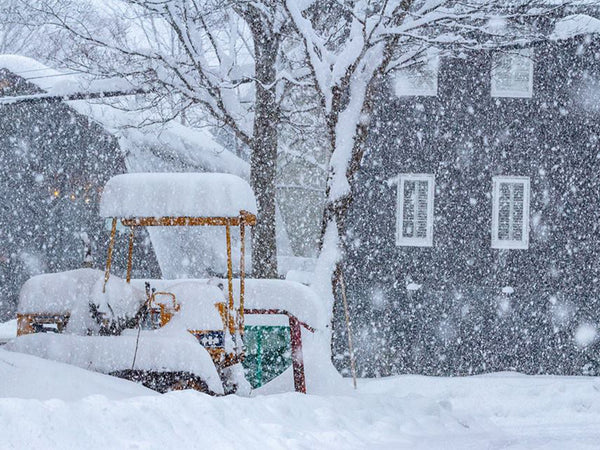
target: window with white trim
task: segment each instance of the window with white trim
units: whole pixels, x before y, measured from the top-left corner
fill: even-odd
[[[439,59],[436,55],[432,55],[426,62],[403,69],[398,72],[395,82],[395,91],[398,96],[436,96],[438,92],[438,73]]]
[[[400,174],[398,180],[397,207],[397,216],[396,239],[397,245],[408,246],[433,246],[433,217],[434,195],[434,175],[430,174]]]
[[[530,192],[530,181],[528,177],[505,176],[493,177],[492,244],[492,248],[505,249],[527,249],[529,244],[529,214]]]
[[[533,51],[530,49],[521,49],[508,52],[495,52],[492,59],[491,82],[491,97],[510,97],[531,98],[533,93]]]

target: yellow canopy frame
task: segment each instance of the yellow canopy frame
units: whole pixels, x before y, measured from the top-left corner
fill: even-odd
[[[244,300],[245,278],[245,226],[256,226],[256,216],[248,211],[241,210],[237,217],[150,217],[120,218],[122,225],[130,227],[126,281],[130,282],[131,278],[134,238],[136,226],[225,226],[226,232],[227,267],[228,291],[228,301],[225,313],[225,321],[231,335],[235,337],[236,327],[241,337],[244,329]],[[240,227],[240,284],[239,307],[235,322],[233,312],[235,308],[233,294],[233,272],[231,238],[231,227]],[[114,217],[112,223],[104,278],[103,291],[104,293],[109,279],[116,233],[118,218]]]

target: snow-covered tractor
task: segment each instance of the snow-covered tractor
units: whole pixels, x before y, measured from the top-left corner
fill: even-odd
[[[28,280],[21,290],[18,309],[18,338],[9,345],[10,349],[72,364],[139,382],[160,392],[190,388],[213,394],[248,393],[251,387],[244,374],[243,361],[254,357],[259,377],[263,374],[261,346],[266,331],[286,329],[290,349],[285,341],[278,357],[291,363],[295,391],[305,392],[304,365],[302,351],[302,329],[311,333],[315,331],[308,323],[321,323],[319,302],[312,290],[301,284],[283,280],[252,280],[245,277],[246,255],[246,230],[256,224],[256,204],[252,190],[244,180],[233,175],[189,173],[121,174],[108,181],[103,193],[100,208],[101,217],[110,218],[111,230],[105,271],[87,268],[35,276]],[[147,227],[153,230],[208,226],[225,228],[226,278],[132,279],[133,255],[136,227]],[[110,274],[118,227],[129,227],[127,271],[123,279]],[[260,333],[250,340],[245,334],[258,329]],[[239,260],[234,264],[234,248],[239,251]],[[245,319],[253,315],[254,323],[247,326]],[[175,252],[170,258],[183,256]]]

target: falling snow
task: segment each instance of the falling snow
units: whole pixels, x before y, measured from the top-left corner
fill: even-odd
[[[600,7],[597,0],[428,0],[400,1],[268,0],[228,2],[176,0],[0,0],[0,199],[0,415],[11,446],[88,446],[84,430],[90,423],[119,428],[117,435],[91,440],[91,448],[132,445],[153,448],[176,447],[177,415],[186,426],[207,415],[205,446],[314,448],[428,447],[595,447],[600,414],[595,407],[600,373]],[[136,384],[104,376],[131,368],[131,352],[147,370],[192,372],[215,393],[236,392],[240,397],[209,398],[197,393],[156,394]],[[241,295],[241,270],[247,271],[246,309],[278,310],[279,318],[248,318],[248,331],[225,332],[228,294]],[[182,296],[172,322],[142,331],[141,318],[153,294]],[[125,226],[112,217],[217,217],[226,227]],[[223,346],[250,352],[230,367],[220,366],[188,331],[210,334],[221,326]],[[308,398],[295,394],[297,369],[290,360],[305,362]],[[303,322],[304,355],[298,356],[292,322]],[[258,220],[242,234],[233,223],[251,212]],[[18,424],[31,422],[42,431],[34,443]],[[179,435],[182,445],[199,446],[196,430]],[[245,324],[241,298],[235,309],[237,327]],[[272,346],[279,353],[271,360],[257,350]],[[155,428],[154,407],[168,424]],[[126,428],[151,430],[146,436],[125,432]],[[240,431],[224,419],[232,410]],[[232,243],[233,262],[228,265],[226,241]],[[95,411],[118,411],[108,420]]]

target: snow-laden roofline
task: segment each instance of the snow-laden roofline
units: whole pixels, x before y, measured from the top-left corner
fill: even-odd
[[[138,113],[132,113],[101,103],[90,102],[85,98],[102,97],[97,93],[110,92],[135,93],[136,89],[128,80],[121,78],[99,79],[91,79],[82,74],[53,69],[34,59],[18,55],[0,55],[0,69],[4,69],[34,85],[45,92],[26,96],[31,99],[35,98],[56,97],[55,101],[59,101],[61,97],[73,97],[64,102],[79,113],[89,117],[118,138],[121,148],[127,151],[137,147],[149,147],[158,145],[164,148],[166,152],[188,162],[201,170],[230,173],[246,178],[249,176],[249,164],[220,145],[207,130],[188,127],[180,124],[173,120],[142,127],[138,127],[140,120]],[[76,98],[79,93],[83,99]]]
[[[85,77],[81,74],[70,71],[60,71],[49,67],[32,58],[19,55],[0,55],[0,67],[22,78],[43,90],[45,94],[23,96],[31,99],[55,96],[62,96],[67,97],[79,94],[96,94],[108,91],[132,91],[137,89],[129,81],[123,78],[95,79]]]
[[[600,19],[584,14],[574,14],[565,17],[557,21],[553,32],[550,36],[551,39],[556,40],[563,40],[573,38],[580,35],[589,34],[600,34]]]

